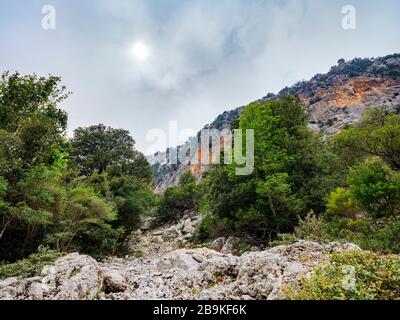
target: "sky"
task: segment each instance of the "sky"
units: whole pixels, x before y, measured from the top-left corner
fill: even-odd
[[[6,70],[43,75],[51,74],[61,76],[65,85],[73,94],[60,106],[69,113],[68,136],[78,127],[101,123],[114,127],[128,129],[136,140],[138,149],[148,155],[165,146],[147,140],[146,136],[152,128],[168,131],[169,123],[174,120],[182,133],[180,143],[190,135],[190,130],[197,131],[210,122],[220,113],[246,104],[302,80],[311,78],[315,73],[324,73],[341,58],[374,57],[400,52],[400,0],[217,0],[0,0],[0,73]],[[356,29],[344,29],[342,7],[351,4],[356,10]],[[41,11],[46,4],[55,8],[55,29],[43,29],[42,20],[49,17]]]

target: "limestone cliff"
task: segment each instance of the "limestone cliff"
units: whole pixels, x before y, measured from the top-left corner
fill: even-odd
[[[390,112],[400,112],[400,54],[394,54],[379,58],[365,59],[357,58],[347,62],[342,59],[325,74],[318,74],[308,81],[301,81],[290,87],[286,87],[277,94],[269,94],[259,100],[264,101],[278,98],[288,95],[298,95],[310,112],[310,121],[309,125],[313,130],[322,132],[327,135],[333,135],[349,125],[360,120],[364,111],[376,107],[384,107]],[[165,164],[165,159],[169,152],[175,151],[172,149],[165,152],[160,152],[149,158],[154,170],[157,187],[157,191],[162,191],[167,187],[177,183],[181,174],[190,169],[196,176],[201,177],[202,173],[207,170],[207,166],[199,164],[193,165],[187,165],[180,163],[173,165]],[[209,125],[204,128],[219,129],[231,128],[236,119],[240,116],[243,106],[234,110],[225,112],[219,116]],[[178,151],[191,142],[189,140],[185,145],[177,147]],[[201,149],[197,153],[201,158]]]

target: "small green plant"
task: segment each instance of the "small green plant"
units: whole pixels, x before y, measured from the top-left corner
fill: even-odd
[[[326,220],[322,217],[317,217],[314,213],[310,213],[303,219],[299,219],[299,225],[295,229],[293,233],[289,234],[278,234],[278,239],[271,243],[273,246],[290,244],[300,240],[317,241],[315,242],[323,243],[332,241],[334,238],[330,231],[331,230],[330,226]]]
[[[141,251],[136,251],[134,252],[133,252],[129,255],[132,257],[136,258],[140,258],[144,256],[144,253]]]
[[[397,255],[380,255],[376,253],[359,251],[348,251],[346,252],[333,254],[330,262],[322,266],[315,267],[314,273],[309,277],[302,278],[300,285],[290,286],[284,289],[288,299],[295,300],[389,300],[400,299],[400,257]],[[349,270],[351,270],[351,277],[349,278]]]
[[[31,255],[27,258],[13,263],[0,266],[0,279],[3,279],[11,277],[25,278],[30,277],[37,276],[46,265],[52,265],[59,258],[64,254],[56,251],[50,250],[48,248],[40,247],[38,250],[38,252]]]
[[[360,211],[358,207],[352,202],[350,191],[343,188],[338,188],[333,192],[332,192],[327,202],[327,210],[326,212],[328,216],[337,217],[353,218]]]
[[[249,243],[241,242],[239,245],[239,253],[242,254],[243,254],[250,251],[251,249],[251,245]]]

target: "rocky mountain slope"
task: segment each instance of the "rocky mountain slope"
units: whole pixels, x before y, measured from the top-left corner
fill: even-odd
[[[255,249],[240,256],[235,254],[233,241],[220,239],[210,243],[208,248],[196,248],[190,240],[201,218],[194,216],[187,216],[179,224],[136,233],[131,240],[130,247],[133,255],[125,258],[112,258],[99,262],[89,256],[72,253],[57,260],[54,265],[45,267],[39,276],[26,279],[9,278],[0,282],[0,299],[19,300],[75,300],[98,299],[118,300],[155,299],[236,299],[248,300],[255,299],[285,299],[284,286],[298,284],[301,277],[312,272],[315,265],[328,261],[332,252],[341,252],[347,250],[360,250],[357,246],[350,244],[342,244],[334,243],[323,245],[311,242],[301,241],[291,245],[262,250]],[[143,256],[138,257],[139,251]]]
[[[374,107],[383,107],[392,112],[400,112],[400,54],[394,54],[383,57],[370,59],[363,59],[357,58],[350,61],[339,60],[337,65],[331,68],[327,74],[318,74],[308,81],[302,81],[290,87],[285,88],[277,94],[269,94],[259,100],[264,101],[278,98],[288,95],[298,95],[310,112],[311,118],[309,125],[313,130],[322,132],[327,135],[333,135],[350,124],[360,120],[364,111]],[[159,152],[149,158],[154,170],[158,192],[167,187],[177,183],[182,173],[189,169],[199,178],[208,167],[200,164],[194,165],[186,165],[181,163],[174,165],[167,164],[168,153],[175,150],[171,149],[164,152]],[[225,112],[204,128],[211,128],[220,129],[229,128],[241,114],[243,106],[234,110]],[[176,148],[185,149],[190,142],[189,140],[185,145]]]

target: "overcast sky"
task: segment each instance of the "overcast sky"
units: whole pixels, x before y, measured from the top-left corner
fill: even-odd
[[[308,79],[316,73],[326,72],[340,58],[373,57],[400,52],[400,1],[332,0],[147,0],[0,0],[0,69],[28,73],[60,75],[73,95],[62,106],[69,114],[69,136],[76,127],[100,123],[128,129],[136,140],[139,149],[147,153],[150,142],[146,142],[146,133],[153,128],[167,129],[169,121],[177,121],[180,129],[189,128],[199,130],[222,112],[248,103],[303,79]],[[356,30],[344,30],[341,25],[343,5],[352,4],[356,9]],[[43,30],[41,8],[48,3],[56,8],[56,30]]]

